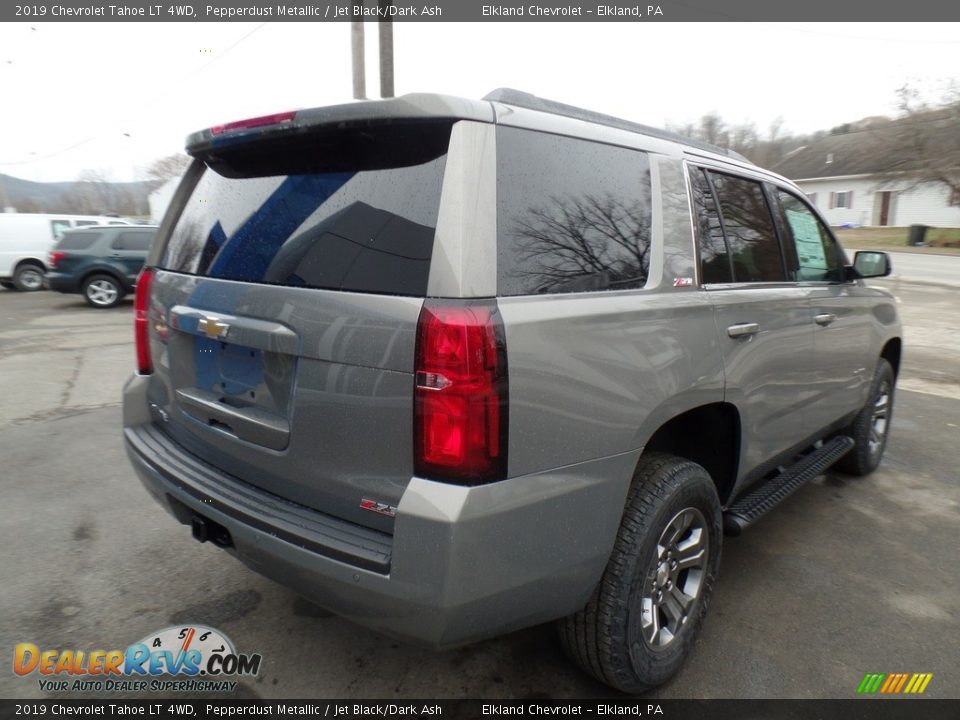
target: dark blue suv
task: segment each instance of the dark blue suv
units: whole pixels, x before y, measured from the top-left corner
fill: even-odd
[[[48,264],[51,270],[46,276],[50,289],[66,293],[82,293],[89,304],[96,308],[112,308],[121,302],[126,293],[132,291],[157,230],[156,226],[111,226],[103,225],[65,232],[49,255]]]

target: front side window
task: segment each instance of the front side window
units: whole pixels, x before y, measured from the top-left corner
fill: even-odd
[[[744,178],[713,172],[708,172],[716,196],[730,257],[735,282],[778,282],[787,280],[781,250],[775,230],[772,216],[761,184]]]
[[[838,282],[842,280],[842,264],[836,244],[832,236],[806,204],[792,194],[779,190],[777,192],[788,236],[792,239],[796,254],[798,267],[794,271],[794,279],[798,281],[818,281]]]
[[[498,286],[500,295],[583,292],[643,288],[648,276],[651,245],[651,193],[649,157],[644,152],[587,141],[500,126],[497,132],[498,175],[497,185]]]

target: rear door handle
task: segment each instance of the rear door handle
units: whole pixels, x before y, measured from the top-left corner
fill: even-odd
[[[836,320],[836,315],[829,313],[823,313],[815,316],[815,321],[818,325],[823,326],[828,326]]]
[[[760,327],[758,323],[742,323],[728,326],[727,331],[728,335],[732,338],[736,338],[755,335],[760,332]]]

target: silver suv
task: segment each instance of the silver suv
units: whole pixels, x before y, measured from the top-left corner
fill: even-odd
[[[193,162],[177,191],[136,288],[137,371],[124,390],[124,435],[130,459],[148,491],[199,539],[222,546],[252,568],[342,616],[395,636],[448,647],[558,618],[563,645],[586,672],[620,690],[637,693],[670,678],[690,651],[706,613],[719,565],[722,535],[737,533],[834,462],[846,473],[867,474],[879,465],[887,438],[902,341],[895,300],[862,280],[890,273],[886,254],[859,252],[851,265],[829,229],[795,185],[736,156],[650,128],[501,89],[479,101],[422,94],[276,115],[214,127],[187,139]]]

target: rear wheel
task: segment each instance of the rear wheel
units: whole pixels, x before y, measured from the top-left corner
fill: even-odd
[[[708,473],[699,465],[671,455],[651,453],[642,458],[635,473],[621,525],[609,563],[586,608],[560,621],[560,638],[568,654],[589,674],[620,691],[638,693],[664,682],[679,670],[692,648],[706,612],[719,566],[722,534],[721,510],[715,487]]]
[[[83,284],[82,290],[85,298],[90,305],[96,308],[107,308],[114,307],[122,301],[125,293],[119,282],[114,278],[108,275],[94,275],[86,280]]]
[[[888,437],[893,407],[895,376],[891,365],[886,359],[880,359],[872,382],[867,401],[854,420],[842,433],[851,436],[855,442],[854,448],[836,463],[835,468],[848,474],[859,476],[870,474],[878,467],[882,459]]]
[[[17,267],[13,279],[13,283],[16,289],[26,292],[42,290],[44,281],[44,271],[42,267],[29,263],[24,263]]]

